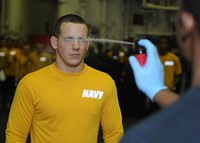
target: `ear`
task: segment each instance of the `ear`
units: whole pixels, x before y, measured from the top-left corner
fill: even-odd
[[[87,47],[87,51],[89,48],[90,42],[88,40]]]
[[[51,46],[52,44],[53,49],[57,49],[58,41],[58,40],[55,36],[51,36],[50,40]]]
[[[184,26],[185,31],[183,32],[187,33],[191,33],[193,30],[195,26],[195,22],[193,16],[189,13],[184,11],[182,12],[181,12],[180,16],[182,23],[183,28]]]

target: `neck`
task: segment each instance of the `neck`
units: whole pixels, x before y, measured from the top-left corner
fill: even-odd
[[[159,55],[166,55],[168,51],[161,50],[157,51],[159,52]]]
[[[199,57],[200,51],[200,37],[198,33],[196,33],[194,37],[193,46],[193,56],[192,71],[193,69],[192,76],[192,86],[199,86],[200,84],[200,55]]]
[[[64,72],[71,73],[78,73],[82,71],[85,67],[85,66],[84,62],[80,63],[78,66],[74,67],[73,66],[69,66],[65,64],[62,66],[60,66],[62,65],[58,63],[60,62],[55,62],[55,64],[56,68],[57,68],[62,71]]]

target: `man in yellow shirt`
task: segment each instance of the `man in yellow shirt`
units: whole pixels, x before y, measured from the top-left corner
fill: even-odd
[[[164,36],[160,36],[158,40],[158,51],[161,62],[163,64],[164,68],[164,82],[167,87],[173,91],[176,91],[176,87],[180,80],[180,79],[182,72],[181,63],[179,57],[174,54],[175,53],[170,52],[169,45],[169,41],[168,37]]]
[[[55,25],[54,34],[50,39],[51,45],[56,51],[56,62],[51,65],[34,72],[27,75],[19,82],[10,111],[9,117],[6,130],[6,143],[25,143],[30,130],[30,135],[31,143],[93,143],[97,142],[99,127],[101,125],[105,143],[118,143],[123,134],[122,118],[118,100],[116,87],[113,79],[107,74],[87,66],[83,61],[89,47],[88,36],[89,31],[87,23],[80,17],[73,14],[65,15],[58,19]]]

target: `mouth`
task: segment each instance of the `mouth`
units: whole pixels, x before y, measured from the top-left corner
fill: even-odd
[[[77,58],[81,55],[79,54],[71,54],[69,55],[73,58]]]

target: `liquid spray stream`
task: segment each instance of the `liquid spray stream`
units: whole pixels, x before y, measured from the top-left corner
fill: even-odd
[[[99,42],[108,43],[116,43],[130,45],[135,45],[135,43],[131,42],[124,41],[118,40],[109,39],[99,38],[88,38],[89,41]]]

